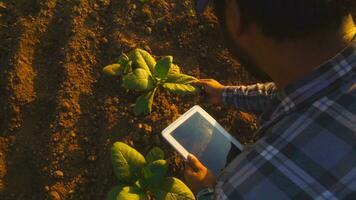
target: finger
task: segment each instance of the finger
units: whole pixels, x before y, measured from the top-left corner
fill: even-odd
[[[211,82],[215,80],[213,79],[209,78],[211,79],[200,79],[200,81],[207,82]]]
[[[184,175],[185,179],[188,179],[194,176],[195,173],[192,167],[191,167],[187,164],[184,171]]]
[[[208,82],[203,80],[198,80],[192,83],[193,84],[199,86],[204,86],[208,85]]]
[[[190,154],[188,156],[188,160],[187,160],[190,166],[197,171],[204,169],[205,169],[205,167],[194,155]]]

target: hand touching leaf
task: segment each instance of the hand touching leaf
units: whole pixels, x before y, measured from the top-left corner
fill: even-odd
[[[197,87],[190,84],[198,79],[188,75],[182,74],[179,66],[173,64],[173,56],[167,56],[163,57],[157,62],[147,51],[140,49],[135,49],[130,52],[129,57],[123,54],[117,64],[109,65],[104,68],[104,73],[116,76],[123,76],[122,81],[122,86],[127,89],[138,91],[149,91],[138,98],[133,112],[137,115],[142,114],[151,114],[154,95],[156,91],[159,87],[169,91],[169,92],[177,94],[193,94],[199,91]]]

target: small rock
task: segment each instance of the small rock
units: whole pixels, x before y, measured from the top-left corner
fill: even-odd
[[[200,55],[202,58],[206,58],[207,56],[207,54],[202,52]]]
[[[89,157],[88,155],[88,160],[92,162],[96,160],[96,156],[94,155],[90,155]]]
[[[62,106],[63,106],[63,109],[68,110],[70,109],[70,104],[68,102],[64,102]]]
[[[147,133],[151,133],[152,131],[152,126],[151,126],[147,124],[143,124],[143,130]]]
[[[145,30],[147,34],[151,34],[152,32],[152,28],[150,27],[146,27]]]
[[[64,173],[60,170],[57,170],[54,172],[54,176],[57,178],[63,178],[64,177]]]
[[[143,49],[149,52],[152,52],[151,48],[147,45],[145,45],[144,44]]]
[[[76,135],[77,134],[73,131],[71,131],[70,134],[71,137],[75,137]]]
[[[139,123],[138,126],[139,129],[142,129],[143,128],[143,124]]]
[[[0,8],[5,9],[7,8],[7,5],[5,3],[1,2],[0,3]]]
[[[51,191],[49,194],[51,200],[61,200],[61,198],[59,194],[57,194],[59,193],[55,191]]]

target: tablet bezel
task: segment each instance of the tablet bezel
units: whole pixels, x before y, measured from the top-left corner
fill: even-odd
[[[203,109],[200,106],[196,105],[189,110],[181,116],[175,121],[162,131],[162,135],[179,153],[184,159],[187,159],[189,152],[173,137],[171,133],[176,129],[183,123],[197,112],[201,114],[204,118],[216,128],[229,140],[241,151],[242,151],[243,147],[243,145],[230,135],[218,122]]]

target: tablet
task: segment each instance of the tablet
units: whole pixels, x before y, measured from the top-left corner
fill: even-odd
[[[199,106],[195,106],[181,116],[174,122],[165,129],[162,132],[163,137],[180,153],[183,158],[187,159],[188,155],[191,154],[195,155],[214,175],[218,176],[223,169],[242,151],[243,145],[231,136],[218,122]]]

